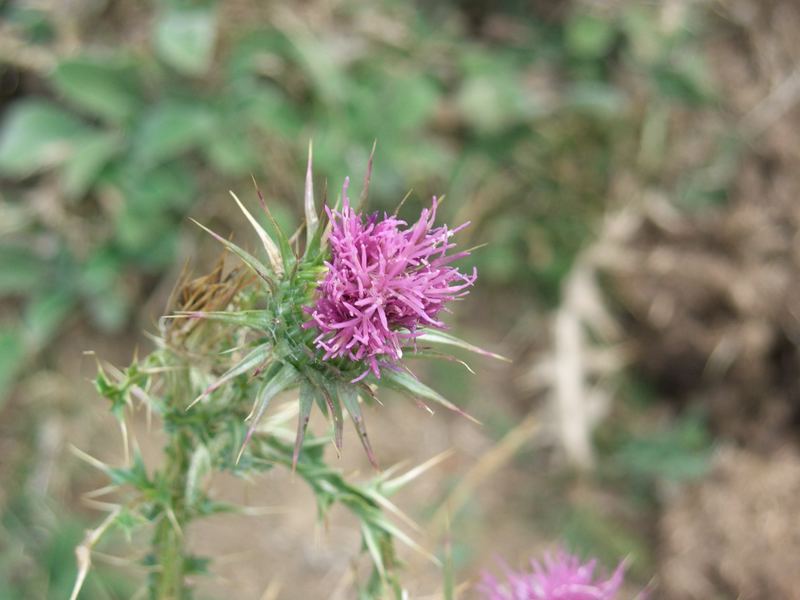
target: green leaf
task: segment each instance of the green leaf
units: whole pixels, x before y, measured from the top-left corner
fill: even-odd
[[[103,132],[89,135],[76,142],[75,147],[75,153],[68,159],[63,168],[62,179],[65,192],[70,198],[78,198],[84,195],[92,186],[103,168],[122,148],[122,142],[116,134]]]
[[[139,86],[135,71],[129,65],[116,61],[102,60],[96,58],[82,57],[62,61],[51,76],[55,87],[64,97],[76,106],[93,115],[115,122],[127,120],[136,112],[142,101]]]
[[[163,11],[157,18],[154,34],[156,51],[162,60],[185,75],[196,76],[206,73],[211,63],[217,32],[217,20],[213,6],[194,6],[192,7],[171,7]]]
[[[144,165],[154,165],[175,157],[199,145],[206,140],[213,127],[213,116],[207,107],[189,102],[167,101],[155,107],[144,116],[134,138],[134,155],[137,161]]]
[[[148,521],[139,513],[127,507],[123,507],[113,523],[121,530],[125,536],[128,543],[132,542],[133,533],[138,530],[147,525]]]
[[[91,130],[73,115],[48,102],[37,100],[19,102],[10,109],[0,128],[0,174],[19,177],[27,176],[45,168],[59,164],[68,158],[74,150],[76,140]]]
[[[388,387],[415,397],[432,401],[462,415],[476,423],[479,423],[479,421],[445,398],[440,394],[423,383],[410,374],[404,371],[397,371],[385,370],[382,374],[380,382]]]
[[[118,485],[129,485],[141,492],[153,487],[149,479],[147,474],[142,455],[138,450],[134,449],[132,460],[132,464],[128,467],[121,467],[115,468],[106,466],[104,470],[109,476],[113,484]]]

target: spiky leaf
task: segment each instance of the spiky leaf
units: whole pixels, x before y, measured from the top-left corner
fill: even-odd
[[[375,469],[379,468],[377,461],[369,441],[364,420],[359,402],[358,393],[356,386],[341,382],[338,386],[338,395],[352,419],[362,444],[369,460]]]
[[[217,389],[234,378],[257,368],[268,359],[272,351],[272,346],[268,344],[261,344],[253,350],[250,353],[213,383],[207,387],[205,391],[192,402],[187,409],[191,407]]]
[[[248,418],[250,424],[243,443],[237,458],[237,463],[254,432],[260,420],[273,397],[298,382],[299,375],[296,369],[291,365],[283,362],[275,374],[267,379],[262,386],[252,410]]]
[[[387,370],[382,374],[381,383],[391,388],[410,395],[413,397],[429,400],[437,403],[449,409],[462,415],[476,423],[480,422],[448,400],[440,394],[420,381],[412,375],[404,371],[393,371]]]
[[[283,266],[281,260],[281,254],[275,243],[266,231],[251,214],[235,194],[233,191],[228,191],[235,201],[256,232],[261,241],[274,272],[280,274],[283,272]]]
[[[267,282],[274,285],[269,269],[262,263],[249,253],[244,250],[237,245],[229,241],[193,219],[190,219],[213,237],[230,251],[237,256],[258,275]]]
[[[479,347],[473,345],[457,337],[439,330],[430,330],[426,329],[422,334],[417,337],[417,340],[427,342],[458,347],[471,352],[507,362],[511,362],[509,359],[499,354],[487,351]]]
[[[299,398],[299,412],[296,438],[292,460],[292,471],[296,470],[298,460],[301,447],[302,447],[311,412],[315,398],[319,393],[315,387],[306,378],[300,383]]]

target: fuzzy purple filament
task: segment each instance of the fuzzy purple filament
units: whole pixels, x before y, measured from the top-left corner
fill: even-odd
[[[318,285],[318,298],[314,307],[307,309],[312,318],[305,325],[320,330],[314,344],[324,352],[323,360],[344,357],[353,361],[365,361],[367,368],[362,377],[371,371],[380,378],[380,367],[391,365],[402,358],[403,348],[413,344],[421,327],[444,328],[437,316],[447,303],[465,294],[476,278],[476,272],[466,276],[450,264],[469,252],[447,253],[455,247],[451,237],[468,224],[449,230],[447,226],[433,227],[438,203],[435,197],[431,208],[423,210],[417,222],[409,227],[406,222],[386,214],[380,220],[377,213],[364,217],[350,206],[345,181],[341,211],[325,208],[331,222],[329,240],[331,255],[325,279]]]
[[[484,573],[479,589],[483,595],[484,600],[614,600],[623,582],[624,566],[622,562],[609,577],[604,579],[595,577],[596,560],[592,559],[583,564],[577,556],[561,551],[554,556],[547,554],[543,563],[535,560],[531,562],[531,572],[515,572],[505,566],[506,580],[501,582],[489,573]]]

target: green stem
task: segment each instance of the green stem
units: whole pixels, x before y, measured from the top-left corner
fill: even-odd
[[[187,473],[189,465],[187,450],[190,446],[191,441],[185,433],[176,432],[166,451],[166,464],[164,470],[164,477],[170,491],[170,499],[168,507],[157,524],[153,540],[153,552],[156,570],[151,581],[151,597],[155,600],[184,600],[188,597],[184,582],[186,558],[184,547],[184,535],[188,519],[185,509],[184,499]]]

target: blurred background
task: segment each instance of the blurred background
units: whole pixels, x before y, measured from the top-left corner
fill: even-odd
[[[82,494],[103,485],[103,478],[69,453],[70,444],[111,461],[122,452],[114,422],[89,382],[96,369],[89,350],[121,366],[150,346],[147,338],[184,263],[206,272],[218,251],[185,217],[190,216],[253,243],[226,190],[253,201],[252,173],[287,231],[300,224],[305,148],[313,137],[317,191],[327,183],[333,198],[345,174],[360,182],[373,141],[377,140],[371,207],[390,211],[411,190],[402,214],[410,218],[435,194],[447,193],[442,217],[450,223],[473,222],[460,238],[463,248],[486,243],[470,259],[481,273],[477,287],[450,318],[456,333],[514,359],[510,365],[469,358],[477,376],[450,362],[430,369],[426,380],[483,421],[484,425],[394,402],[369,414],[371,438],[383,466],[407,459],[419,463],[450,447],[456,451],[397,500],[426,530],[418,539],[438,553],[446,533],[443,507],[447,505],[458,581],[471,581],[499,555],[516,567],[559,542],[610,567],[627,556],[631,593],[652,582],[654,599],[798,598],[800,370],[800,204],[800,6],[793,0],[460,0],[417,2],[354,0],[256,1],[0,0],[0,600],[67,598],[75,576],[74,546],[102,515]],[[214,557],[212,576],[196,581],[200,598],[346,598],[358,541],[343,513],[317,528],[311,494],[285,474],[273,474],[235,491],[223,480],[219,491],[282,511],[258,518],[220,517],[190,532],[197,551]],[[81,599],[133,598],[142,578],[141,553],[121,536],[102,546]],[[436,597],[442,575],[422,560],[410,555],[404,577],[414,597]],[[346,468],[369,471],[351,438]],[[160,442],[144,438],[142,451],[156,461]]]

